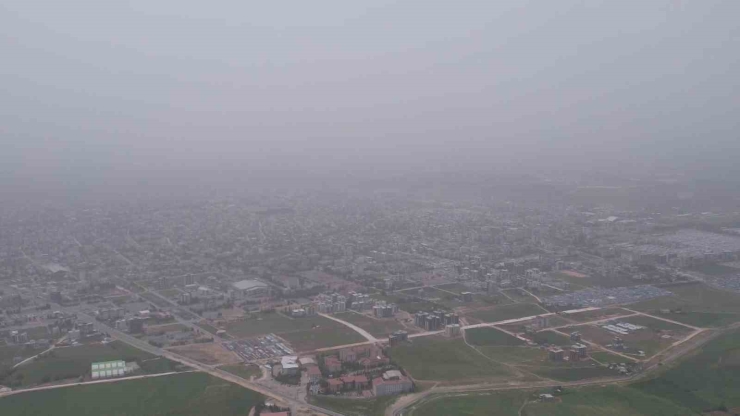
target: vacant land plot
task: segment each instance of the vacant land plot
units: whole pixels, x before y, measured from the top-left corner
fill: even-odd
[[[646,312],[691,325],[702,327],[713,327],[724,326],[734,322],[740,321],[740,294],[717,290],[702,284],[691,284],[666,287],[675,296],[667,296],[629,305],[630,309]]]
[[[219,364],[226,364],[237,363],[241,361],[235,354],[216,343],[203,343],[199,344],[193,344],[168,348],[169,350],[202,363],[210,365]]]
[[[173,305],[170,303],[158,296],[152,293],[144,292],[146,293],[141,293],[140,296],[158,307],[163,308],[169,307]]]
[[[347,313],[336,314],[335,317],[353,324],[356,325],[377,337],[386,337],[394,331],[405,329],[402,325],[395,321],[393,318],[379,319],[372,318],[355,312],[345,312]]]
[[[692,332],[691,328],[681,325],[669,322],[643,315],[638,315],[618,320],[621,322],[625,322],[646,327],[647,328],[657,332],[662,332],[676,334],[686,334]]]
[[[259,378],[262,376],[262,372],[259,366],[252,364],[235,364],[231,365],[225,365],[218,368],[243,378],[249,380],[253,377]]]
[[[323,396],[312,396],[310,398],[310,403],[342,414],[348,416],[380,416],[384,415],[385,409],[393,402],[397,399],[397,396],[393,396],[370,399],[360,399],[338,398]]]
[[[476,311],[469,313],[466,317],[470,321],[474,320],[478,322],[497,322],[507,320],[548,313],[547,311],[535,304],[527,303],[517,303],[515,304],[502,305],[489,309]]]
[[[532,319],[509,324],[499,325],[501,328],[514,333],[522,333],[526,331],[526,327],[530,325],[536,325],[537,323],[536,317]],[[561,327],[574,324],[574,321],[566,319],[564,317],[557,315],[549,315],[547,318],[548,323],[547,328],[557,327]]]
[[[602,308],[602,309],[580,312],[568,314],[562,314],[563,317],[574,321],[581,322],[585,322],[597,320],[607,319],[613,316],[628,315],[632,313],[620,308]]]
[[[173,324],[168,324],[148,326],[145,330],[147,335],[154,335],[156,336],[166,334],[166,333],[190,331],[190,328],[184,325],[177,323],[171,323]]]
[[[596,325],[581,325],[571,329],[581,332],[583,338],[587,340],[601,345],[605,347],[613,342],[615,337],[618,336],[624,341],[624,353],[637,356],[638,351],[643,351],[646,357],[650,357],[655,354],[668,347],[673,343],[685,336],[689,331],[684,330],[679,332],[655,331],[649,328],[645,328],[634,331],[626,335],[622,335],[614,333]]]
[[[272,333],[278,335],[290,343],[297,351],[307,351],[341,345],[361,342],[366,339],[350,328],[342,324],[320,316],[315,316],[300,318],[292,318],[276,313],[259,314],[257,318],[250,318],[229,322],[226,326],[227,332],[239,338],[252,337]]]
[[[423,380],[434,380],[444,382],[472,382],[509,377],[513,376],[504,366],[487,360],[473,349],[466,345],[463,339],[456,339],[452,340],[437,336],[431,336],[414,339],[412,344],[394,347],[390,349],[390,357],[416,379]]]
[[[603,364],[618,363],[622,363],[629,362],[631,361],[621,356],[604,351],[594,351],[589,354],[591,358]]]
[[[550,345],[564,346],[573,344],[569,337],[553,331],[549,331],[545,330],[536,333],[529,336],[532,340],[534,342],[541,345],[547,344]]]
[[[530,371],[540,376],[559,381],[573,381],[584,380],[594,378],[598,378],[613,377],[619,375],[615,370],[610,370],[606,367],[592,361],[588,362],[596,365],[582,366],[583,363],[579,363],[578,367],[562,368],[547,367],[543,366],[538,368],[530,368]]]
[[[516,346],[524,344],[524,341],[517,338],[495,328],[486,327],[482,328],[478,328],[470,329],[465,331],[465,337],[469,343],[478,346]]]
[[[0,406],[3,416],[55,415],[60,416],[98,416],[102,415],[133,416],[177,415],[182,416],[214,415],[233,416],[247,414],[250,408],[264,401],[264,397],[260,394],[202,373],[183,374],[109,383],[86,385],[18,394],[0,399]]]
[[[201,321],[194,324],[206,331],[212,334],[216,334],[217,333],[219,329],[217,328],[205,321]]]
[[[0,380],[0,384],[16,386],[27,386],[45,383],[52,381],[88,376],[91,370],[91,363],[101,361],[123,360],[127,362],[138,362],[144,372],[162,372],[173,371],[179,364],[163,359],[157,367],[148,367],[143,363],[147,360],[159,358],[152,354],[136,349],[118,341],[107,344],[98,344],[84,345],[73,347],[57,348],[43,355],[28,363],[18,367],[4,380]]]
[[[546,363],[548,359],[548,354],[544,349],[537,347],[529,347],[521,346],[517,347],[497,346],[482,346],[476,348],[486,356],[497,362],[511,364],[517,364],[538,365],[542,363]]]
[[[520,289],[516,288],[517,289],[510,289],[502,290],[501,292],[506,294],[511,298],[518,302],[524,302],[533,303],[537,301],[533,296],[526,292]]]
[[[463,284],[459,283],[450,283],[452,284],[448,284],[433,286],[436,288],[451,292],[458,294],[471,291],[468,287]]]
[[[175,300],[179,297],[178,296],[182,293],[179,289],[167,289],[163,290],[160,290],[158,293],[163,296],[170,299]]]

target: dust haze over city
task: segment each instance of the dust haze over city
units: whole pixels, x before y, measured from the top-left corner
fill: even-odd
[[[512,414],[734,415],[740,408],[734,351],[740,343],[740,168],[740,3],[733,1],[442,1],[198,2],[194,1],[32,2],[0,0],[0,415],[68,414],[373,415]]]

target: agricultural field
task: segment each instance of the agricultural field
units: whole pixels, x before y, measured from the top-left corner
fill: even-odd
[[[86,385],[16,394],[0,399],[0,406],[3,416],[27,416],[44,415],[67,416],[96,416],[105,415],[128,416],[150,416],[169,415],[188,416],[213,415],[234,416],[247,414],[250,408],[264,401],[264,397],[255,392],[210,376],[203,373],[187,373],[182,374],[108,383]]]
[[[253,377],[259,378],[263,375],[260,367],[254,364],[243,364],[239,363],[241,364],[226,365],[219,367],[222,370],[226,371],[235,375],[242,378],[249,380]]]
[[[691,284],[666,287],[675,296],[667,296],[633,304],[628,306],[631,309],[649,313],[661,317],[690,325],[701,327],[721,327],[740,321],[740,294],[727,291],[721,291],[702,284]]]
[[[498,306],[490,309],[475,311],[465,315],[469,322],[473,323],[484,322],[496,322],[548,313],[548,312],[536,304],[528,303],[516,303],[514,304],[510,304]]]
[[[377,337],[386,337],[391,333],[397,330],[407,329],[393,318],[377,319],[353,312],[350,311],[345,313],[335,314],[334,317],[356,325]]]
[[[521,340],[504,332],[492,327],[484,327],[482,328],[475,328],[466,330],[465,335],[466,339],[470,344],[478,346],[518,346],[525,343]]]
[[[342,414],[346,416],[383,416],[386,408],[398,398],[397,396],[382,397],[371,399],[359,399],[337,398],[325,396],[320,396],[310,395],[310,403]]]
[[[389,357],[410,374],[414,379],[458,383],[472,383],[513,377],[513,375],[506,367],[486,359],[473,349],[465,344],[463,339],[449,339],[439,336],[430,336],[413,339],[411,344],[397,346],[390,349]]]
[[[101,361],[123,360],[127,362],[137,361],[144,373],[157,373],[173,371],[183,366],[166,359],[161,358],[129,346],[118,341],[107,344],[96,344],[57,348],[13,370],[4,380],[0,380],[0,384],[16,387],[24,387],[46,383],[59,380],[72,379],[89,376],[91,363]]]
[[[146,335],[157,336],[173,332],[189,332],[190,328],[182,324],[176,323],[170,323],[172,324],[167,324],[147,326],[145,330]]]

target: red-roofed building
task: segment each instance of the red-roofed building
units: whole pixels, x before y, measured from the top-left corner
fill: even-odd
[[[335,393],[341,391],[344,386],[343,380],[339,379],[330,379],[328,380],[327,381],[328,385],[327,390],[332,393]]]
[[[342,366],[341,361],[334,356],[330,356],[325,358],[324,359],[324,365],[327,371],[331,373],[337,373],[341,372],[342,368]]]
[[[362,390],[369,387],[369,382],[368,378],[364,375],[356,375],[354,376],[345,376],[341,378],[346,388],[350,388],[358,390]]]
[[[307,373],[309,381],[313,383],[318,381],[322,378],[322,374],[318,366],[315,365],[311,365],[307,367]]]
[[[381,356],[376,356],[368,357],[360,359],[359,364],[363,366],[366,370],[367,369],[378,367],[389,364],[390,363],[390,359],[384,356],[380,355]]]

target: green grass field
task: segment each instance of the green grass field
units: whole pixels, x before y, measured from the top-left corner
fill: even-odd
[[[563,335],[553,331],[541,331],[534,334],[531,337],[534,342],[541,345],[547,344],[551,345],[564,346],[573,344],[569,337]]]
[[[545,362],[547,361],[548,354],[545,350],[538,347],[526,347],[522,346],[518,347],[494,346],[480,346],[482,347],[477,347],[480,352],[497,362],[512,364],[535,364]]]
[[[256,365],[252,364],[235,364],[231,365],[225,365],[218,368],[248,380],[253,376],[259,378],[262,374],[261,368]]]
[[[188,373],[143,379],[72,387],[18,394],[0,399],[0,407],[3,416],[38,416],[45,415],[68,416],[98,416],[102,415],[129,416],[199,416],[203,415],[224,416],[246,415],[251,407],[264,401],[264,397],[260,394],[202,373]]]
[[[633,324],[643,326],[655,331],[669,331],[675,333],[688,333],[694,331],[691,328],[658,319],[652,318],[648,316],[642,315],[621,319],[619,321]]]
[[[5,346],[0,346],[0,368],[5,365],[14,365],[13,360],[17,357],[23,359],[37,354],[43,351],[24,346],[24,345],[9,345]]]
[[[674,293],[674,296],[666,296],[632,304],[629,308],[691,325],[702,327],[719,327],[740,321],[740,294],[727,291],[721,291],[702,284],[692,284],[688,285],[676,285],[665,288]],[[662,309],[668,309],[678,313],[660,314]]]
[[[253,318],[230,322],[227,326],[227,332],[238,338],[251,337],[272,333],[279,335],[291,343],[294,348],[300,351],[307,351],[315,349],[360,342],[366,340],[352,329],[335,321],[319,316],[292,319],[277,313],[260,314],[258,319]]]
[[[140,294],[141,297],[150,302],[156,306],[162,308],[171,307],[172,305],[170,303],[156,295],[152,293],[148,293],[146,292]]]
[[[582,362],[576,367],[570,367],[556,368],[543,366],[538,368],[533,368],[527,369],[540,376],[563,382],[584,380],[594,378],[614,377],[618,375],[617,371],[610,370],[606,367],[600,365],[584,367]]]
[[[477,328],[466,330],[465,333],[466,338],[469,343],[478,346],[517,346],[525,343],[521,340],[495,328],[487,327],[482,328]]]
[[[690,270],[691,270],[708,275],[717,276],[724,276],[740,274],[740,269],[733,267],[726,266],[719,264],[707,264],[691,267]]]
[[[380,319],[371,318],[364,315],[353,312],[346,312],[339,314],[335,314],[334,317],[356,325],[377,337],[386,337],[394,331],[404,329],[404,327],[393,319],[392,318]]]
[[[0,380],[0,384],[9,385],[14,387],[35,385],[57,380],[72,379],[83,376],[89,376],[92,362],[122,360],[129,362],[138,362],[144,373],[157,373],[173,371],[180,365],[129,346],[118,341],[107,344],[95,344],[72,347],[57,348],[46,354],[17,368],[3,380]]]
[[[216,334],[218,330],[218,328],[217,328],[205,321],[201,321],[194,324],[212,334]]]
[[[342,414],[346,416],[380,416],[384,415],[385,409],[399,397],[397,396],[392,396],[369,399],[355,399],[339,398],[323,396],[310,396],[310,403]]]
[[[467,393],[445,396],[435,396],[410,410],[409,416],[449,416],[453,415],[470,416],[486,415],[517,416],[518,411],[527,400],[531,400],[533,393],[522,391],[514,391],[501,393],[483,393],[473,394]]]
[[[615,363],[622,363],[629,362],[629,360],[621,356],[604,351],[594,351],[589,354],[593,359],[604,364]]]
[[[474,311],[466,316],[482,322],[495,322],[531,316],[548,313],[547,311],[535,304],[529,303],[517,303],[498,306],[487,310]]]
[[[565,394],[559,397],[561,401],[553,403],[543,403],[537,402],[529,403],[523,410],[522,415],[531,416],[670,416],[688,415],[693,414],[685,408],[668,401],[641,392],[631,388],[612,386],[601,388],[592,388],[573,390],[566,390]]]
[[[723,405],[729,408],[740,407],[740,332],[735,332],[724,335],[710,342],[697,354],[686,359],[676,366],[668,370],[656,378],[635,384],[632,387],[646,393],[664,398],[699,412],[711,410]]]
[[[510,377],[512,373],[503,366],[488,360],[466,344],[462,339],[447,339],[440,336],[429,336],[414,339],[412,344],[394,347],[390,349],[390,358],[407,371],[416,379],[458,382]]]
[[[707,414],[718,409],[740,407],[740,330],[724,335],[706,344],[700,352],[681,361],[677,365],[657,374],[654,378],[624,386],[611,385],[580,388],[567,388],[555,402],[544,403],[535,401],[538,391],[518,391],[474,394],[469,393],[436,397],[423,403],[410,413],[418,416],[455,415],[482,416],[491,414],[506,416],[656,416],[683,416]],[[596,356],[605,353],[594,352],[592,357],[612,362],[607,356]],[[576,372],[586,372],[590,368],[578,368]],[[715,413],[718,415],[729,415],[732,413]],[[525,401],[529,402],[522,408]]]

